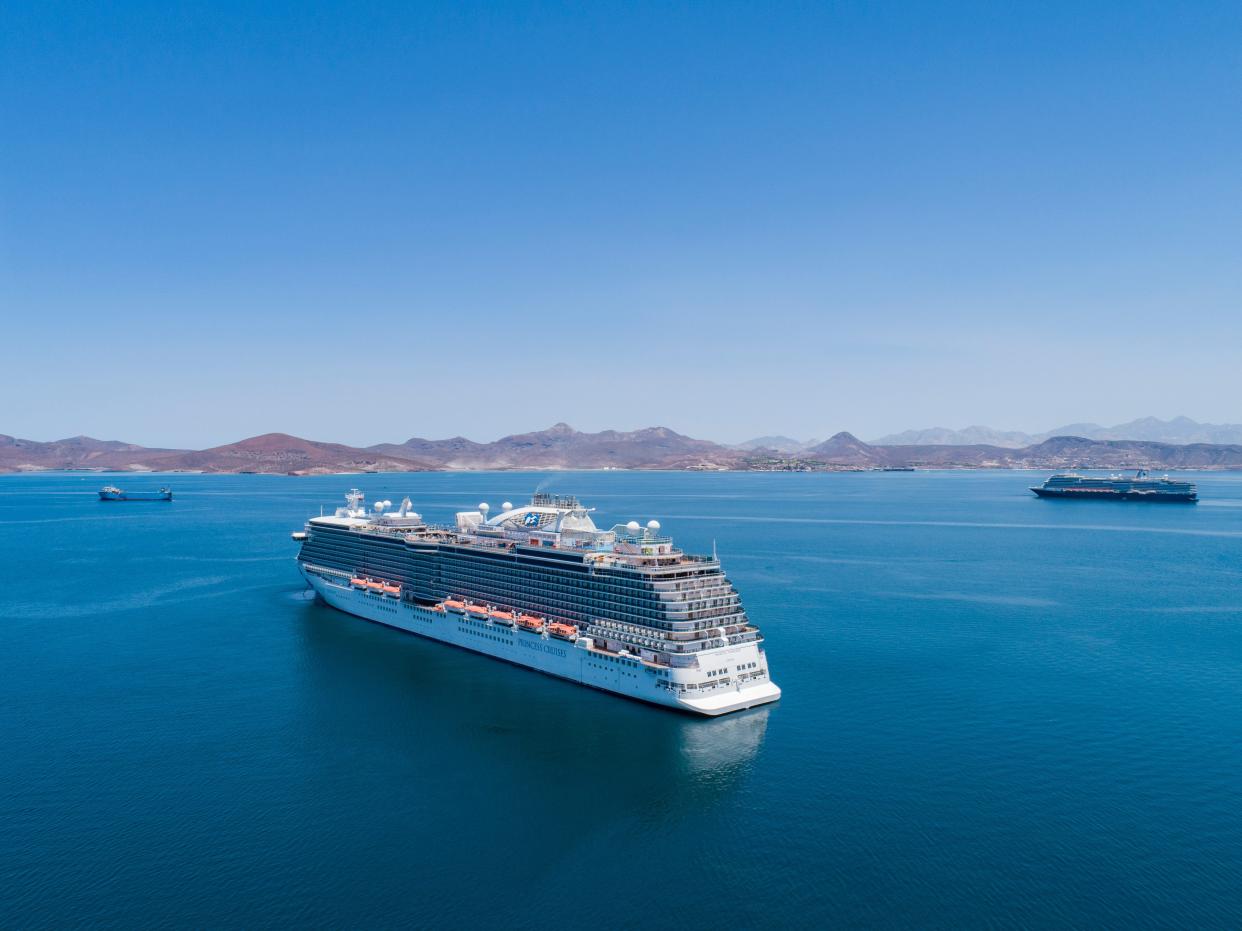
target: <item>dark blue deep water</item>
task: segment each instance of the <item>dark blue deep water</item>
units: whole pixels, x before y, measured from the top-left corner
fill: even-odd
[[[370,475],[359,477],[173,476],[174,503],[100,504],[101,476],[68,474],[0,477],[0,927],[753,927],[757,926],[1242,927],[1242,475],[1200,475],[1200,506],[1039,501],[1024,490],[1036,475],[998,472],[812,475],[619,473]],[[304,597],[289,533],[356,482],[373,498],[409,496],[433,520],[482,501],[520,500],[538,485],[584,496],[605,522],[656,518],[689,550],[718,550],[766,639],[772,669],[786,696],[777,706],[716,720],[694,719],[581,688],[339,614]],[[160,482],[148,475],[123,479],[133,490]]]

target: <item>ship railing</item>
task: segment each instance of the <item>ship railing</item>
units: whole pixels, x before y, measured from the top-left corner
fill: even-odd
[[[307,562],[303,562],[303,566],[307,569],[322,575],[327,575],[343,579],[351,579],[352,573]]]
[[[687,592],[657,593],[659,602],[668,610],[681,611],[701,609],[708,606],[713,607],[721,607],[726,602],[731,603],[737,599],[737,593],[730,587],[723,587]]]
[[[610,618],[589,618],[588,623],[626,635],[671,642],[687,643],[710,638],[714,636],[729,635],[756,630],[742,610],[724,616],[709,627],[687,630],[670,630],[648,626]]]
[[[684,579],[672,580],[657,580],[650,583],[653,590],[661,593],[674,592],[692,592],[702,590],[708,590],[719,587],[731,587],[727,577],[721,573],[701,573]]]
[[[748,623],[748,619],[745,611],[739,603],[733,606],[731,610],[702,619],[696,619],[676,618],[671,632],[678,634],[671,639],[687,639],[687,637],[702,633],[713,628],[727,628]]]
[[[656,589],[656,594],[661,601],[670,604],[675,604],[690,601],[699,601],[714,598],[727,597],[735,594],[732,584],[720,580],[715,584],[708,586],[699,586],[680,589]]]
[[[722,647],[728,644],[727,638],[706,638],[687,642],[671,641],[637,635],[630,632],[596,624],[592,624],[587,626],[587,635],[594,637],[639,646],[657,652],[686,654],[699,652]]]
[[[693,570],[695,574],[686,576],[686,578],[694,578],[705,568],[719,566],[719,562],[708,557],[701,557],[681,555],[647,556],[633,557],[642,560],[664,560],[665,562],[657,564],[646,563],[638,564],[621,561],[627,554],[613,554],[617,561],[612,564],[611,568],[621,569],[634,573],[645,575],[666,574],[677,571],[686,572]]]
[[[720,679],[715,679],[702,682],[677,683],[673,691],[683,692],[690,691],[699,694],[706,692],[713,692],[727,687],[732,688],[732,680],[727,677]]]
[[[663,605],[665,615],[669,620],[678,621],[709,620],[713,618],[727,616],[740,612],[740,599],[725,604],[712,606],[690,607],[685,605],[669,604]]]
[[[701,682],[683,683],[672,681],[667,682],[664,686],[677,693],[692,692],[696,694],[710,693],[724,689],[740,689],[758,680],[765,680],[769,678],[767,671],[760,669],[717,679]]]

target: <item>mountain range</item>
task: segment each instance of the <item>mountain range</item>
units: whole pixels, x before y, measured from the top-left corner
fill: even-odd
[[[82,469],[137,471],[255,472],[305,475],[343,472],[496,469],[728,469],[745,467],[746,453],[711,442],[692,438],[660,426],[630,432],[608,431],[586,434],[560,422],[547,430],[507,436],[486,444],[459,437],[441,440],[413,438],[399,444],[387,443],[361,448],[273,433],[203,450],[154,449],[121,442],[78,437],[48,443],[0,436],[0,472]]]
[[[1036,434],[1029,434],[1019,431],[996,430],[986,426],[972,426],[958,430],[937,427],[891,434],[872,441],[873,445],[963,445],[984,444],[1009,448],[1027,447],[1058,436],[1074,436],[1097,440],[1137,440],[1182,445],[1199,443],[1222,444],[1242,444],[1242,424],[1217,424],[1199,423],[1188,417],[1179,416],[1169,420],[1147,417],[1110,427],[1092,423],[1074,423]]]
[[[759,437],[739,444],[735,444],[733,448],[745,451],[765,449],[775,450],[780,452],[795,453],[802,452],[819,444],[823,441],[816,439],[802,441],[780,435]]]
[[[712,466],[730,467],[744,459],[742,452],[705,440],[697,440],[660,426],[627,432],[609,430],[596,433],[579,432],[563,422],[546,430],[507,436],[490,443],[478,443],[460,437],[444,440],[410,439],[401,444],[379,444],[368,449],[376,453],[428,461],[446,469],[465,469],[666,468],[679,469]]]
[[[1018,447],[996,443],[946,443],[938,431],[920,443],[866,443],[846,431],[811,445],[784,437],[764,437],[738,448],[693,438],[660,426],[632,431],[582,432],[561,422],[546,430],[510,435],[485,444],[460,437],[438,440],[418,438],[361,448],[273,433],[203,450],[153,448],[80,436],[46,443],[0,436],[0,472],[76,469],[80,470],[246,472],[304,475],[357,472],[509,469],[839,470],[918,467],[937,468],[1092,468],[1215,469],[1242,468],[1242,443],[1170,443],[1139,439],[1103,439],[1071,435],[1051,437]]]
[[[830,466],[877,468],[1028,468],[1051,469],[1080,468],[1127,469],[1242,469],[1242,444],[1171,444],[1137,440],[1100,440],[1071,436],[1054,437],[1022,448],[1009,448],[986,444],[946,445],[942,444],[908,445],[867,444],[848,433],[839,433],[823,443],[801,454],[801,459],[821,461]]]

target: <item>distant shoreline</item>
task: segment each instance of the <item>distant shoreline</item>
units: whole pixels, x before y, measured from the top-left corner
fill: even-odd
[[[471,475],[531,473],[549,475],[586,473],[737,475],[781,474],[790,475],[856,475],[928,473],[1023,473],[1045,474],[1061,471],[1125,473],[1136,471],[1136,467],[997,466],[993,467],[943,466],[911,469],[847,468],[812,470],[731,469],[591,468],[542,468],[536,467],[412,470],[379,470],[324,472],[241,471],[205,470],[29,469],[0,472],[0,478],[39,476],[62,476],[123,478],[197,476],[219,477],[236,476],[306,478],[420,475]],[[1150,469],[1160,473],[1189,473],[1202,474],[1242,472],[1242,465],[1227,467]]]
[[[46,443],[0,436],[0,473],[67,471],[101,474],[364,474],[380,472],[575,471],[755,472],[843,472],[881,470],[1062,470],[1067,469],[1179,471],[1223,471],[1242,468],[1242,444],[1171,444],[1149,441],[1095,440],[1078,436],[1058,436],[1021,449],[985,445],[874,445],[843,431],[811,448],[796,453],[767,448],[740,449],[679,434],[661,426],[632,431],[581,432],[565,424],[480,444],[461,437],[439,440],[415,439],[360,448],[272,432],[204,450],[157,449],[81,436]]]

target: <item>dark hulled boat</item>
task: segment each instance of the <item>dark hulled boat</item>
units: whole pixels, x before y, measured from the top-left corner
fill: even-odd
[[[1059,473],[1052,476],[1040,486],[1034,486],[1029,489],[1042,498],[1059,498],[1085,500],[1114,500],[1195,503],[1198,499],[1196,486],[1192,483],[1173,480],[1167,477],[1151,478],[1146,471],[1140,470],[1131,479],[1116,474],[1105,477],[1084,476],[1076,473]]]
[[[106,486],[98,492],[101,501],[172,501],[172,490],[166,486],[152,492],[127,492],[114,486]]]

